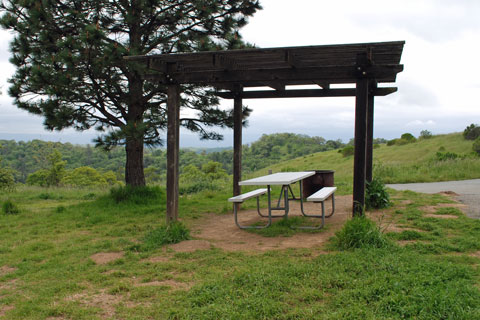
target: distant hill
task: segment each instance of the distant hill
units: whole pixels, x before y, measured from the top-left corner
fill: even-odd
[[[428,182],[480,178],[480,157],[472,153],[472,141],[465,140],[460,132],[446,135],[436,135],[429,139],[418,140],[410,144],[388,146],[384,144],[378,145],[374,150],[374,176],[379,177],[386,183]],[[312,154],[286,161],[278,162],[251,174],[251,177],[266,174],[270,169],[274,172],[296,170],[309,170],[330,169],[335,170],[335,183],[343,194],[352,193],[353,171],[353,156],[345,157],[336,150]]]
[[[123,180],[125,160],[125,152],[123,148],[119,147],[107,152],[90,146],[74,145],[70,143],[50,142],[38,140],[27,141],[0,140],[0,156],[3,160],[0,165],[9,167],[15,170],[15,181],[24,183],[28,175],[40,169],[44,169],[48,166],[47,157],[54,149],[59,150],[67,164],[66,169],[72,169],[87,165],[100,171],[111,171],[115,172],[119,180]],[[312,137],[290,133],[279,133],[268,135],[264,135],[257,141],[243,147],[243,169],[245,173],[252,172],[278,162],[317,152],[340,148],[345,145],[339,140],[326,140],[320,137]],[[194,165],[200,167],[210,161],[220,162],[228,174],[232,172],[233,149],[229,148],[187,148],[180,150],[180,170],[188,165]],[[151,183],[162,181],[166,173],[166,150],[160,148],[152,149],[146,148],[144,154],[144,164],[147,181]]]

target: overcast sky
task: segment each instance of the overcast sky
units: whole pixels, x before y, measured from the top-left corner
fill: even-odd
[[[390,139],[398,137],[403,133],[409,132],[416,136],[424,129],[436,134],[462,131],[469,123],[480,123],[480,104],[478,96],[480,89],[480,13],[480,0],[405,0],[401,1],[385,0],[343,0],[329,1],[307,0],[260,0],[264,9],[256,14],[242,32],[244,39],[260,47],[276,47],[406,40],[401,62],[405,70],[397,76],[398,92],[385,97],[377,97],[375,101],[375,136]],[[249,127],[244,130],[244,143],[255,141],[264,133],[290,132],[346,141],[354,136],[354,98],[312,98],[308,99],[268,99],[248,100],[244,101],[253,111],[249,121]],[[96,132],[78,133],[72,130],[51,133],[43,129],[41,118],[15,108],[6,93],[8,86],[6,80],[15,70],[8,62],[8,33],[0,30],[0,68],[2,72],[0,83],[3,93],[0,97],[0,139],[30,140],[34,138],[86,144],[91,142]],[[181,146],[197,146],[220,147],[233,145],[231,131],[225,131],[225,140],[221,142],[200,143],[194,135],[182,131]],[[231,100],[224,100],[222,106],[231,107]]]

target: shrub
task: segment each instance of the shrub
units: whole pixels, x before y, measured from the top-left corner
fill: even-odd
[[[453,160],[461,157],[461,156],[453,152],[437,152],[435,156],[435,159],[438,161],[442,161]]]
[[[380,179],[374,178],[371,182],[367,182],[366,187],[365,205],[367,210],[372,209],[379,209],[388,207],[390,204],[389,195],[384,184]]]
[[[80,187],[97,186],[104,186],[108,185],[107,181],[96,169],[86,166],[81,166],[83,167],[76,168],[72,170],[67,172],[62,180],[62,182],[64,185]]]
[[[9,169],[1,168],[0,169],[0,191],[13,191],[15,188],[15,183],[14,178],[12,173]]]
[[[389,140],[387,143],[387,146],[391,146],[395,145],[398,139],[391,139],[393,140]]]
[[[477,137],[472,146],[473,151],[476,152],[477,155],[480,155],[480,137]]]
[[[432,133],[430,131],[426,130],[422,130],[420,133],[419,139],[429,139],[433,137]]]
[[[401,135],[401,139],[405,140],[409,142],[415,142],[416,140],[416,138],[410,133],[405,133]]]
[[[113,199],[117,203],[128,202],[136,204],[145,204],[154,202],[158,202],[162,199],[163,194],[162,190],[157,186],[139,186],[135,187],[129,186],[119,186],[111,189],[109,197]]]
[[[382,248],[390,246],[391,243],[380,230],[374,222],[365,217],[354,217],[354,218],[346,222],[342,229],[336,232],[334,237],[332,239],[332,243],[334,247],[340,250],[349,250],[357,248]]]
[[[153,230],[146,235],[143,241],[144,243],[142,249],[146,250],[150,250],[155,249],[163,245],[167,244],[171,244],[178,243],[182,241],[190,239],[190,233],[184,224],[178,222],[174,222],[166,226],[162,226]]]
[[[342,156],[345,157],[352,156],[354,153],[354,146],[349,145],[349,146],[344,147],[346,148],[341,149]]]
[[[47,178],[49,174],[49,171],[45,169],[40,169],[31,174],[28,175],[26,182],[28,185],[32,185],[41,186],[43,187],[48,185]]]
[[[20,211],[18,207],[14,202],[10,200],[7,200],[3,203],[2,208],[2,212],[5,214],[18,214]]]
[[[479,126],[475,124],[471,124],[470,126],[467,126],[463,133],[464,138],[467,140],[474,140],[480,137],[480,126]]]

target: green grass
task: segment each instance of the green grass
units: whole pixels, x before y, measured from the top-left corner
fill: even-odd
[[[144,193],[132,195],[121,190],[83,189],[18,187],[15,192],[0,195],[0,204],[8,200],[18,205],[19,213],[12,215],[0,214],[0,318],[13,319],[92,319],[118,318],[125,319],[480,319],[480,267],[480,220],[469,219],[454,206],[448,206],[452,201],[442,195],[430,195],[389,190],[393,205],[384,211],[396,225],[406,228],[401,232],[386,232],[369,222],[355,226],[358,221],[350,221],[331,241],[326,255],[325,248],[295,249],[258,252],[229,252],[214,248],[194,252],[176,253],[161,244],[165,237],[165,191],[161,188],[146,189]],[[388,168],[420,168],[430,162],[435,152],[442,146],[448,151],[465,154],[468,145],[455,134],[421,141],[410,145],[375,148],[375,158]],[[232,194],[229,187],[180,196],[180,219],[185,227],[172,233],[176,239],[194,226],[205,213],[231,214],[232,208],[226,199]],[[335,152],[327,152],[301,158],[268,169],[281,170],[335,169],[335,182],[343,195],[351,192],[352,159]],[[270,237],[284,237],[300,231],[291,229],[289,224],[317,223],[316,219],[297,219],[277,220],[272,228],[259,232],[268,243]],[[476,159],[465,158],[442,167],[442,178],[459,174],[447,172],[461,169],[470,160],[473,168],[464,172],[465,177],[475,178]],[[90,256],[102,253],[124,253],[116,259],[105,264],[96,264]],[[426,207],[442,204],[434,213],[440,215],[454,215],[458,218],[444,219],[426,216]],[[361,239],[361,248],[339,246],[339,238],[346,244]],[[410,172],[416,179],[430,179],[418,170]],[[242,209],[253,209],[256,205],[255,200],[243,204]],[[330,232],[328,219],[322,232]],[[409,241],[402,247],[399,241]]]
[[[127,201],[116,202],[106,190],[78,190],[22,188],[7,196],[21,206],[19,215],[0,215],[0,266],[8,266],[13,271],[0,275],[0,305],[11,305],[15,308],[4,312],[7,319],[45,319],[51,317],[79,319],[102,319],[108,309],[115,318],[134,319],[156,318],[165,319],[365,319],[447,319],[475,319],[480,317],[479,300],[480,259],[467,255],[480,250],[480,221],[469,219],[452,207],[439,208],[437,214],[458,214],[458,219],[427,218],[421,208],[451,201],[439,195],[423,195],[411,192],[394,192],[390,210],[397,223],[417,230],[385,235],[392,243],[397,240],[418,240],[403,248],[393,244],[381,249],[376,245],[342,251],[331,248],[328,254],[317,255],[318,249],[293,249],[253,253],[224,251],[217,249],[204,250],[191,253],[174,253],[164,249],[152,235],[164,225],[164,201],[148,201],[138,203]],[[218,197],[214,194],[190,195],[181,207],[180,217],[187,226],[192,226],[203,212],[222,211],[226,196]],[[96,265],[89,257],[100,252],[124,252],[123,257],[103,265]],[[266,236],[288,236],[291,229],[279,220]],[[153,239],[154,244],[147,250],[131,250],[137,246],[146,244]],[[149,262],[149,257],[164,256],[161,262]],[[364,244],[376,243],[377,232],[374,238],[366,238]],[[303,220],[288,219],[289,223],[309,223]],[[171,282],[179,284],[178,291],[168,286]],[[365,230],[378,231],[373,224]],[[158,281],[158,286],[141,285]],[[40,196],[48,191],[53,197]],[[102,298],[113,303],[101,304]],[[401,205],[407,199],[409,204]]]

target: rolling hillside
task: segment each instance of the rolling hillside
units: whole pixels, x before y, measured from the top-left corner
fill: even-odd
[[[384,144],[377,146],[374,150],[374,176],[380,178],[386,183],[428,182],[480,178],[480,158],[472,153],[472,141],[464,140],[461,133],[454,133],[445,135],[436,135],[429,139],[420,140],[409,144],[388,146]],[[274,172],[282,171],[299,170],[331,169],[335,170],[335,182],[341,194],[352,193],[353,167],[353,156],[344,157],[336,150],[313,154],[280,163],[258,171],[250,176],[265,174],[270,170]]]

